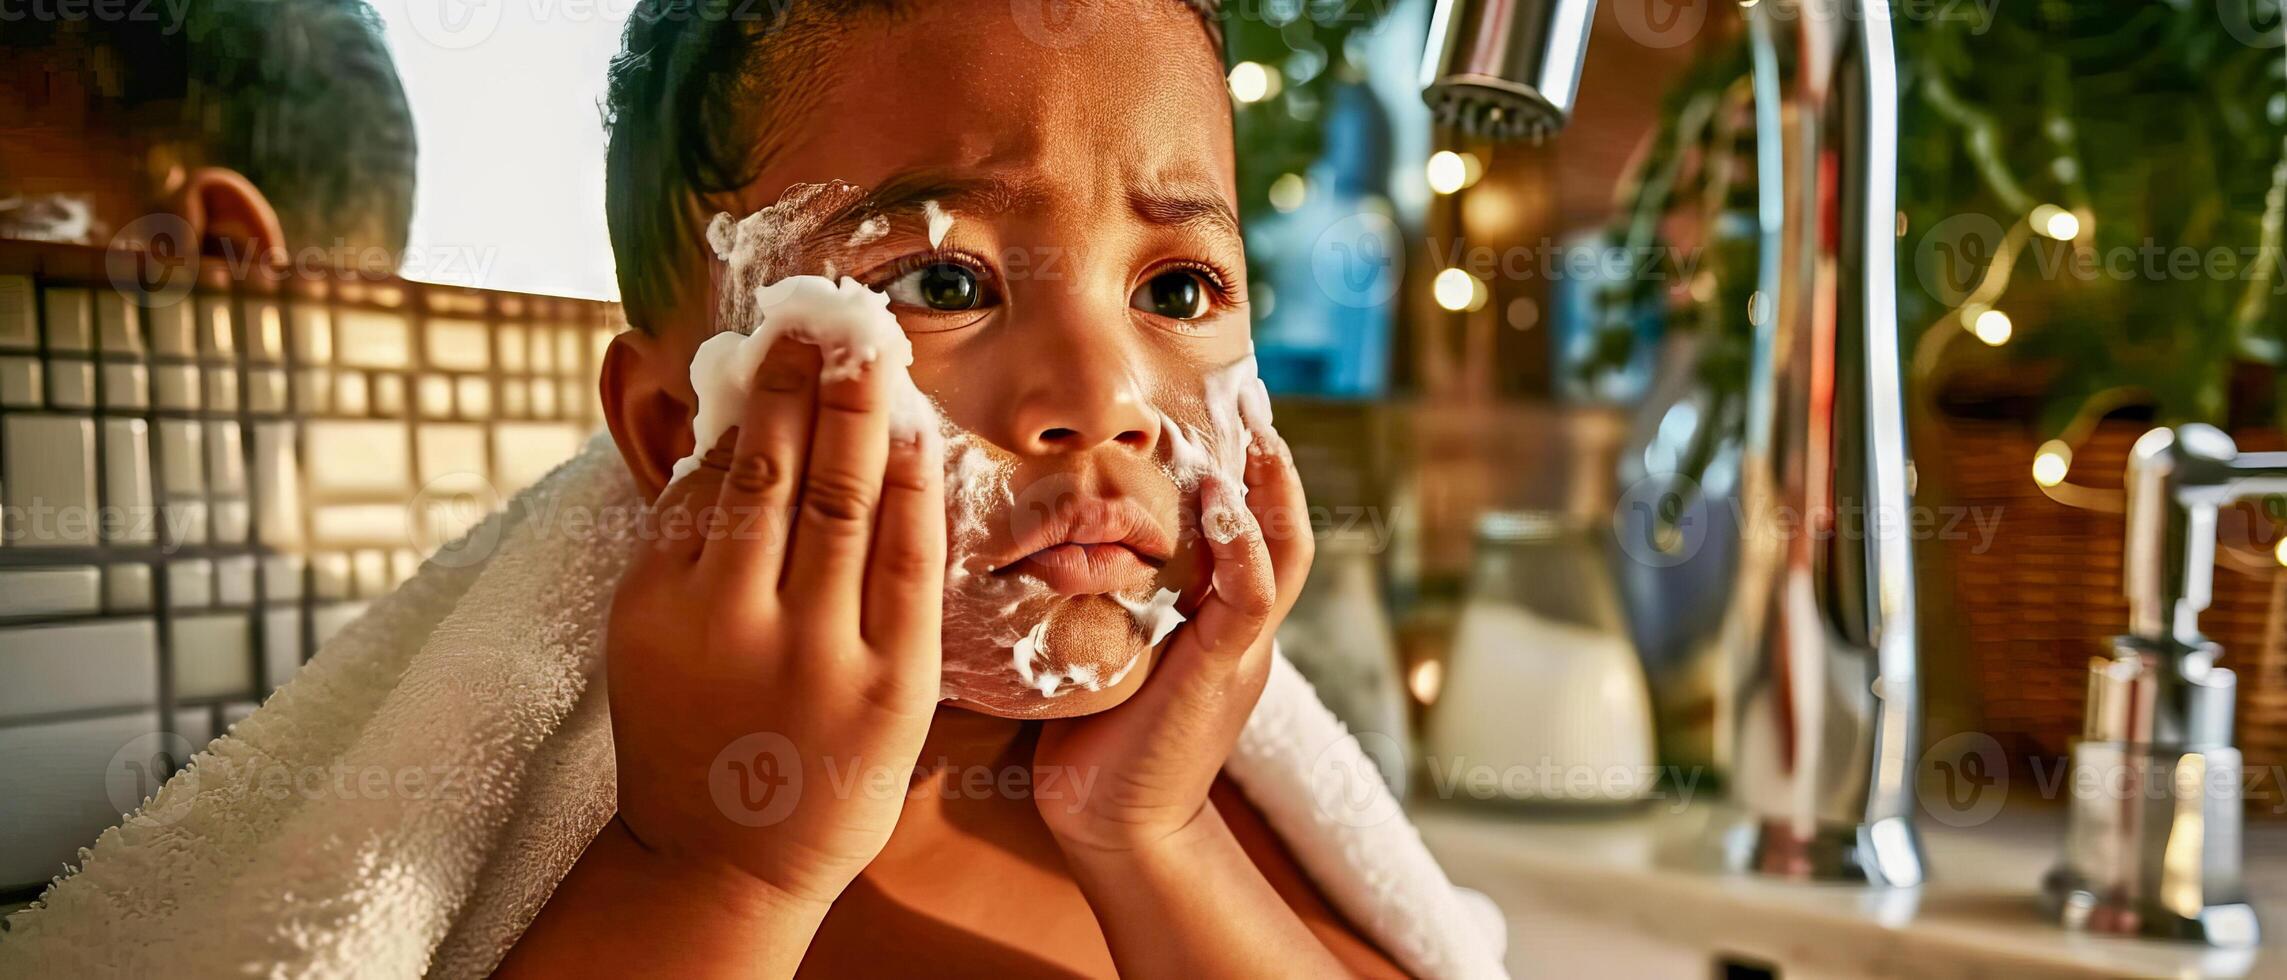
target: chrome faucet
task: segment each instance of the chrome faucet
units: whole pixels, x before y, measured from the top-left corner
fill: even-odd
[[[1742,485],[1744,540],[1734,599],[1718,638],[1731,667],[1719,696],[1717,747],[1740,818],[1718,836],[1730,866],[1793,877],[1910,886],[1923,881],[1926,861],[1912,820],[1920,713],[1909,526],[1909,474],[1896,303],[1898,91],[1887,0],[1751,0],[1741,4],[1753,44],[1761,255],[1759,288],[1748,315],[1755,328]],[[1423,71],[1424,97],[1445,125],[1490,139],[1541,138],[1570,119],[1595,0],[1438,0]]]
[[[2046,895],[2066,926],[2090,931],[2203,941],[2219,947],[2253,947],[2259,940],[2259,924],[2241,883],[2241,754],[2231,743],[2236,685],[2234,672],[2214,665],[2223,650],[2199,632],[2198,617],[2210,602],[2218,510],[2240,499],[2287,492],[2287,453],[2239,453],[2228,435],[2205,424],[2148,431],[2134,446],[2127,465],[2124,585],[2129,601],[2129,626],[2108,655],[2091,658],[2083,737],[2072,749],[2071,797],[2063,858],[2046,882]]]

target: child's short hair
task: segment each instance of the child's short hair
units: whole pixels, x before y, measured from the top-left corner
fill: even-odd
[[[713,196],[731,193],[751,182],[768,150],[761,143],[768,135],[760,108],[803,94],[805,73],[817,66],[796,61],[827,46],[789,43],[798,38],[818,40],[840,20],[863,11],[895,13],[923,0],[641,0],[629,17],[621,52],[612,62],[604,112],[609,135],[606,165],[606,211],[622,302],[631,324],[651,332],[655,317],[678,300],[676,272],[689,249],[697,248],[699,211]],[[1221,51],[1220,0],[1181,0],[1200,15],[1211,42]],[[1013,0],[1046,4],[1058,0]]]
[[[376,15],[364,0],[199,0],[165,7],[168,16],[142,16],[76,18],[16,17],[0,29],[0,87],[74,101],[47,107],[78,126],[122,132],[183,167],[222,166],[242,173],[274,207],[289,245],[327,248],[342,240],[387,251],[392,268],[406,245],[414,195],[416,144],[413,116]]]

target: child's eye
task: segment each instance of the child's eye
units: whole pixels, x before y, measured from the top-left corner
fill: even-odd
[[[947,262],[935,262],[908,271],[887,284],[884,290],[894,303],[937,311],[954,312],[972,310],[982,305],[985,299],[985,291],[976,272],[963,265]]]
[[[1200,318],[1209,312],[1212,287],[1197,270],[1177,269],[1159,273],[1140,285],[1130,297],[1131,307],[1142,311],[1177,320],[1190,320]]]

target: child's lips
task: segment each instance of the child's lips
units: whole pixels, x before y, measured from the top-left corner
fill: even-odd
[[[1090,543],[1064,542],[1040,549],[1001,569],[1005,573],[1030,574],[1056,592],[1075,596],[1128,591],[1149,584],[1158,569],[1133,547],[1121,542]]]

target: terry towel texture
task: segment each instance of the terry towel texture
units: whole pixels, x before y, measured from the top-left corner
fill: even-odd
[[[632,517],[638,495],[608,438],[601,438],[493,516],[340,633],[257,711],[208,746],[138,811],[82,852],[80,870],[51,884],[39,903],[12,916],[0,941],[0,976],[485,976],[498,963],[614,809],[615,766],[601,672],[603,620],[631,545]],[[1500,977],[1504,926],[1489,901],[1452,886],[1402,815],[1371,762],[1296,671],[1280,659],[1226,769],[1336,906],[1409,972],[1424,977]]]

